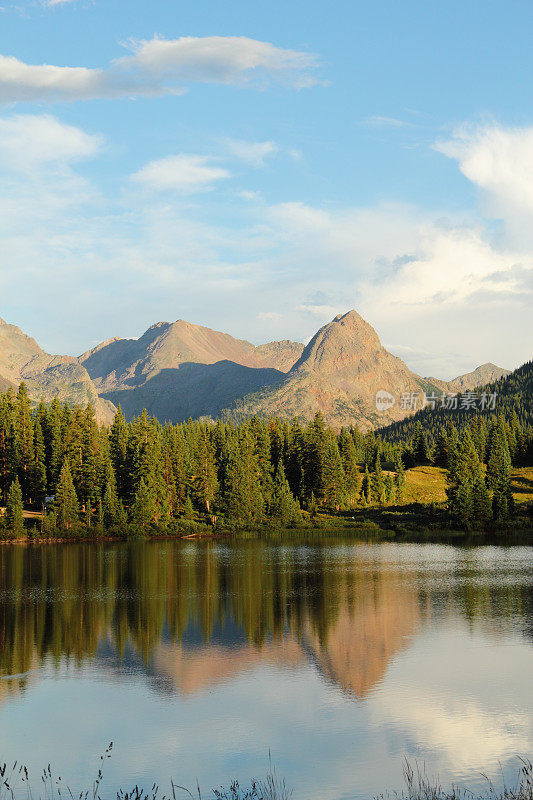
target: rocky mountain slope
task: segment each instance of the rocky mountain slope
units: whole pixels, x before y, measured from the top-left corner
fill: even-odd
[[[416,409],[405,406],[401,396],[416,395],[421,398],[423,392],[455,392],[469,389],[508,374],[507,370],[488,364],[448,382],[433,378],[425,379],[413,373],[401,359],[391,354],[383,347],[375,330],[354,310],[337,317],[319,330],[307,345],[286,340],[257,346],[224,333],[181,320],[172,323],[160,322],[152,326],[138,339],[109,339],[77,358],[49,355],[32,339],[14,326],[0,321],[0,390],[26,382],[32,399],[49,401],[55,396],[68,402],[93,403],[100,421],[109,422],[119,402],[129,419],[145,408],[161,420],[178,421],[192,417],[271,415],[308,420],[320,409],[328,423],[336,427],[353,423],[365,430],[401,420]],[[390,400],[384,406],[375,403],[378,391]]]
[[[100,397],[85,368],[74,357],[49,355],[42,350],[34,339],[26,335],[17,327],[9,324],[0,319],[0,390],[5,390],[10,387],[17,388],[22,381],[26,383],[30,398],[37,403],[41,397],[48,403],[56,396],[62,401],[83,404],[91,403],[94,407],[99,421],[108,423],[113,417],[115,409],[112,403]]]
[[[321,411],[328,423],[336,427],[356,422],[364,430],[401,419],[410,412],[401,406],[401,394],[420,394],[433,389],[429,382],[410,371],[402,360],[388,352],[382,345],[376,331],[354,310],[337,317],[318,331],[305,348],[283,382],[278,387],[271,387],[237,402],[229,412],[239,417],[253,414],[311,418],[317,410]],[[392,396],[394,404],[385,410],[376,408],[376,394],[379,390]]]
[[[288,341],[274,342],[258,346],[205,327],[179,320],[173,323],[160,322],[152,326],[137,340],[112,339],[81,355],[78,360],[87,370],[101,396],[116,404],[120,403],[128,418],[140,412],[144,407],[163,420],[178,421],[189,417],[216,416],[239,398],[264,386],[275,386],[284,379],[286,373],[303,350],[303,344]]]

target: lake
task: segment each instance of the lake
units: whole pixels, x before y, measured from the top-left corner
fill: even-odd
[[[89,787],[99,765],[99,756],[113,740],[113,755],[105,764],[102,797],[139,782],[150,788],[155,780],[167,792],[171,780],[194,789],[197,778],[205,798],[213,787],[266,774],[269,758],[293,790],[294,800],[368,798],[389,789],[402,789],[404,759],[425,764],[429,773],[473,787],[484,785],[483,772],[497,783],[518,773],[517,755],[533,756],[533,547],[463,548],[441,545],[371,544],[335,537],[301,538],[289,533],[276,539],[79,544],[0,548],[0,760],[25,760],[38,787],[41,768],[49,763],[75,791]]]

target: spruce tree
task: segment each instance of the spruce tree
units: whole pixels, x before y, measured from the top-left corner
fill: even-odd
[[[110,467],[102,503],[100,504],[102,508],[102,522],[105,529],[120,525],[124,522],[124,510],[117,494],[114,472],[111,466]]]
[[[47,486],[46,465],[46,453],[44,437],[41,423],[38,417],[34,424],[34,460],[31,471],[31,495],[35,502],[42,504],[45,498]]]
[[[285,476],[282,460],[279,460],[275,476],[272,497],[270,504],[269,511],[271,517],[280,521],[281,525],[288,525],[297,521],[300,517],[300,508],[298,503],[293,496]]]
[[[6,527],[14,536],[19,537],[23,535],[24,531],[23,503],[22,496],[22,492],[19,480],[16,478],[11,484],[7,494],[6,510],[5,513]]]
[[[423,428],[422,424],[419,419],[416,424],[412,444],[413,455],[416,464],[422,465],[430,463],[431,459],[426,434]]]
[[[156,503],[154,495],[149,486],[145,483],[144,479],[141,478],[132,509],[132,522],[144,531],[154,522]]]
[[[112,463],[116,478],[117,488],[121,497],[126,497],[130,490],[128,479],[126,472],[126,465],[128,446],[128,427],[120,405],[119,405],[109,432],[110,454]]]
[[[334,508],[338,510],[340,505],[344,502],[345,492],[345,479],[344,472],[338,446],[335,438],[331,434],[326,436],[322,461],[322,491],[325,504],[330,508]]]
[[[475,445],[468,429],[467,429],[447,473],[447,495],[451,514],[466,528],[485,524],[488,517],[488,494],[482,469]]]
[[[388,473],[385,478],[385,499],[386,503],[390,504],[394,501],[395,489],[394,480],[392,474]]]
[[[56,491],[55,504],[58,526],[67,530],[79,521],[79,504],[71,473],[69,462],[65,460],[62,467]]]
[[[207,513],[211,513],[211,507],[217,491],[218,486],[217,471],[215,460],[215,451],[207,428],[204,424],[199,436],[195,456],[196,467],[193,482],[195,494],[197,500],[200,506],[204,508]]]
[[[371,499],[371,480],[369,471],[368,464],[365,464],[365,468],[364,475],[362,480],[361,489],[361,501],[365,504],[370,503]]]
[[[397,461],[396,468],[396,474],[394,479],[394,483],[396,499],[396,503],[399,504],[403,503],[405,495],[405,471],[402,458],[400,456]]]
[[[339,437],[338,444],[343,468],[347,501],[351,504],[355,503],[360,486],[359,472],[356,459],[356,450],[352,436],[349,435],[345,428],[342,428]]]
[[[385,499],[385,486],[382,468],[381,467],[381,461],[379,453],[377,455],[374,472],[371,479],[371,499],[377,503],[383,503]]]

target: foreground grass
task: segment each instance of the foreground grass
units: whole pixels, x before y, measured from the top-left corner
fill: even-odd
[[[58,777],[53,774],[50,763],[41,773],[38,791],[32,787],[29,772],[26,766],[17,762],[10,769],[6,763],[0,766],[0,800],[18,800],[24,796],[27,800],[104,800],[113,796],[103,792],[103,772],[105,763],[111,756],[114,743],[110,743],[104,754],[100,758],[100,766],[91,787],[81,791],[74,791]],[[252,779],[248,786],[242,788],[237,780],[227,787],[213,788],[204,800],[291,800],[292,792],[287,787],[284,779],[277,776],[275,768],[270,763],[268,772],[263,779]],[[180,800],[180,798],[204,799],[199,784],[192,790],[177,784],[171,778],[168,794],[163,793],[157,783],[148,789],[135,785],[130,790],[121,789],[114,794],[115,800]]]
[[[414,768],[407,760],[404,767],[405,786],[403,790],[381,794],[376,800],[533,800],[533,769],[531,761],[519,758],[519,772],[513,784],[495,787],[489,778],[484,776],[485,788],[476,792],[453,785],[449,788],[443,788],[438,781],[429,777],[424,769],[417,764]],[[39,791],[33,791],[26,766],[15,763],[11,769],[4,763],[0,768],[0,800],[16,800],[23,796],[30,800],[101,800],[113,797],[102,792],[104,762],[110,758],[113,746],[112,742],[101,757],[97,775],[90,789],[73,793],[68,786],[63,784],[60,777],[54,777],[50,764],[42,771]],[[293,792],[286,785],[285,780],[277,775],[269,758],[269,769],[264,779],[254,779],[243,788],[236,780],[228,786],[213,789],[205,796],[205,800],[290,800]],[[130,790],[121,789],[113,795],[116,800],[178,800],[183,797],[200,800],[204,799],[199,784],[192,790],[177,784],[171,779],[169,794],[163,793],[155,782],[149,790],[136,785]]]

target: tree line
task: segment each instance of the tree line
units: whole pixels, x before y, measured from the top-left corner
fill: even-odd
[[[58,400],[32,408],[24,383],[17,390],[0,394],[0,499],[7,510],[2,519],[5,527],[19,536],[23,530],[23,509],[45,510],[41,525],[44,533],[96,527],[102,531],[121,530],[127,525],[141,533],[166,529],[177,521],[229,522],[256,526],[271,520],[285,526],[299,523],[304,508],[312,517],[322,510],[334,512],[374,505],[401,505],[405,500],[405,469],[418,464],[434,464],[448,469],[448,498],[451,514],[465,526],[505,521],[513,512],[510,479],[511,464],[530,463],[533,450],[531,430],[522,426],[516,414],[507,422],[502,416],[489,421],[477,416],[461,432],[449,422],[435,436],[416,421],[411,438],[392,441],[372,431],[363,435],[356,426],[335,431],[327,427],[320,412],[307,424],[254,417],[238,424],[231,421],[189,421],[177,424],[162,424],[145,412],[128,422],[119,407],[111,427],[98,427],[93,408],[61,404]]]

